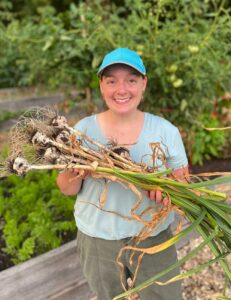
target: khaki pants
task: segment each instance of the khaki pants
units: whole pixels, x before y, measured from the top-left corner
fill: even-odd
[[[83,272],[88,282],[91,289],[97,297],[97,300],[110,300],[117,295],[123,292],[120,282],[120,270],[115,261],[119,251],[125,245],[131,244],[130,239],[116,240],[106,240],[97,238],[93,238],[86,235],[79,231],[77,237],[77,247]],[[174,246],[173,246],[163,251],[152,255],[145,254],[141,262],[137,279],[135,283],[137,285],[147,280],[176,261],[176,251]],[[163,286],[153,284],[139,292],[140,298],[142,300],[182,300],[180,281]],[[151,237],[139,244],[139,246],[147,248],[161,243],[169,239],[172,235],[170,229],[167,229],[155,237]],[[137,256],[134,256],[132,267],[129,262],[130,252],[126,251],[124,256],[122,257],[122,261],[125,267],[124,272],[124,277],[133,277],[135,270],[137,260]],[[179,274],[179,269],[175,269],[163,277],[159,278],[158,281],[165,281],[178,274]]]

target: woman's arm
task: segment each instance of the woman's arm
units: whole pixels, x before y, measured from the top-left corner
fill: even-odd
[[[58,175],[56,182],[61,192],[65,195],[71,196],[72,195],[76,195],[79,191],[81,187],[83,178],[85,176],[80,176],[80,174],[78,170],[74,169],[70,170],[66,170]]]

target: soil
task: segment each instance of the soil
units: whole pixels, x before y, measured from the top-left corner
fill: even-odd
[[[187,278],[183,280],[183,300],[214,300],[221,296],[225,290],[227,299],[231,299],[231,285],[230,283],[226,286],[225,279],[224,274],[219,264],[215,263],[201,272],[197,274]],[[209,261],[213,258],[209,248],[206,246],[193,258],[184,264],[181,269],[181,273],[194,268],[199,265]],[[178,257],[179,259],[183,257],[197,246],[202,242],[202,238],[200,237],[192,240],[182,248],[178,252]],[[231,265],[231,254],[227,258],[228,264]]]
[[[9,256],[10,255],[8,255],[1,249],[4,249],[5,245],[4,240],[2,238],[2,231],[0,231],[0,271],[1,271],[10,267],[14,265]],[[2,224],[1,218],[0,216],[0,221]]]
[[[230,158],[222,159],[215,158],[208,161],[205,161],[203,165],[194,165],[190,167],[190,173],[195,174],[199,173],[216,172],[231,172],[231,156]]]

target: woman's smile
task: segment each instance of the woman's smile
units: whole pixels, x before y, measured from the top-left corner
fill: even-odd
[[[121,98],[117,97],[119,98],[114,98],[114,100],[116,103],[123,104],[128,103],[131,99],[131,97]]]

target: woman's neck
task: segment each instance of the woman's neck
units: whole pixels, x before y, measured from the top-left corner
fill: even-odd
[[[142,130],[144,123],[144,113],[138,110],[132,114],[126,115],[115,115],[112,111],[108,110],[98,115],[98,121],[100,125],[102,132],[106,138],[111,139],[116,141],[120,144],[129,144],[131,145],[137,142],[139,136]]]
[[[130,125],[137,122],[140,118],[142,118],[144,113],[142,111],[138,110],[133,111],[132,113],[126,114],[117,114],[110,110],[108,110],[103,113],[103,118],[110,124],[119,124],[123,126]]]

